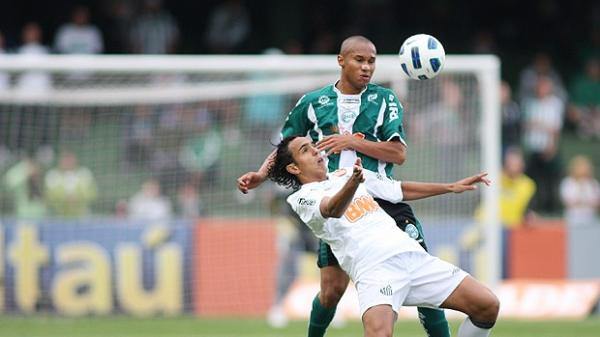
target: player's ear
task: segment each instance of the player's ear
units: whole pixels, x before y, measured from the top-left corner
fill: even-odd
[[[344,66],[344,57],[340,54],[338,54],[337,59],[339,66],[342,67]]]
[[[301,172],[297,165],[295,163],[291,163],[286,166],[286,171],[293,175],[297,175]]]

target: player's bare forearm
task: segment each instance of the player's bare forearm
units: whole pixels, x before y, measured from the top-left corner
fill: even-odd
[[[451,191],[449,184],[437,183],[426,183],[407,181],[402,181],[401,183],[403,195],[405,201],[416,200],[443,194],[450,193]]]
[[[268,155],[263,163],[257,172],[264,178],[263,182],[267,178],[268,172],[272,165],[273,165],[276,154],[276,150],[274,150]]]
[[[405,161],[406,155],[406,147],[401,142],[396,140],[381,142],[375,142],[367,140],[351,135],[333,135],[325,137],[317,143],[317,148],[322,151],[327,151],[327,155],[334,153],[338,153],[344,150],[353,150],[374,158],[383,161],[400,165]]]
[[[405,181],[401,182],[404,198],[405,201],[416,200],[448,193],[461,193],[465,191],[478,189],[477,188],[476,184],[482,183],[489,186],[491,182],[487,177],[487,173],[479,173],[479,174],[471,176],[455,182],[447,184],[445,183],[428,183]]]
[[[237,180],[238,189],[245,194],[250,190],[255,188],[261,185],[267,178],[269,169],[273,164],[276,152],[274,150],[265,160],[257,172],[248,172],[239,177]]]
[[[357,139],[354,146],[354,150],[376,159],[386,162],[402,165],[406,158],[406,146],[398,140],[379,142],[375,142],[363,139]]]
[[[362,173],[362,166],[360,166],[360,159],[356,159],[358,164],[354,166],[353,174],[344,185],[336,194],[329,198],[323,198],[320,205],[321,214],[326,218],[330,217],[339,218],[343,215],[350,204],[358,187],[364,180]]]

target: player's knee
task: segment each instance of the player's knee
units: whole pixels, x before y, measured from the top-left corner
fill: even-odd
[[[364,325],[365,333],[365,337],[391,337],[393,332],[393,325],[386,321],[382,319],[374,319],[376,320],[371,320],[367,323],[366,321]]]
[[[344,293],[348,285],[349,281],[349,277],[340,269],[332,269],[330,268],[326,270],[324,269],[321,270],[321,290],[320,297],[321,303],[324,307],[329,308],[336,306],[339,301]]]
[[[488,295],[481,299],[477,304],[475,309],[473,313],[469,315],[474,323],[479,322],[485,325],[490,325],[490,329],[496,321],[499,311],[500,303],[497,297],[493,293],[489,292]]]
[[[335,283],[334,281],[330,283],[322,284],[322,288],[320,294],[320,298],[322,306],[328,308],[336,306],[339,301],[343,295],[346,289],[347,284],[343,284],[339,282]]]

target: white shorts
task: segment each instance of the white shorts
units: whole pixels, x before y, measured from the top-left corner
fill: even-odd
[[[408,306],[439,307],[450,295],[468,274],[461,269],[428,253],[414,251],[416,252],[405,252],[394,256],[366,271],[361,276],[355,283],[359,301],[361,316],[371,307],[383,304],[391,305],[393,310],[397,313],[401,305]]]

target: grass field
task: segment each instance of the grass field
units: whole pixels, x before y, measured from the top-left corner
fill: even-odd
[[[173,318],[136,319],[123,317],[70,319],[51,317],[41,317],[29,318],[0,316],[0,337],[131,337],[278,337],[305,336],[306,322],[294,322],[284,329],[277,330],[271,329],[263,320],[239,320],[225,319],[211,320],[188,317]],[[581,321],[526,321],[500,320],[491,335],[494,337],[600,337],[600,318]],[[417,321],[413,320],[397,322],[394,337],[426,337]],[[345,328],[329,330],[327,337],[362,337],[362,325],[358,322],[350,322]],[[454,337],[460,321],[451,322]]]

